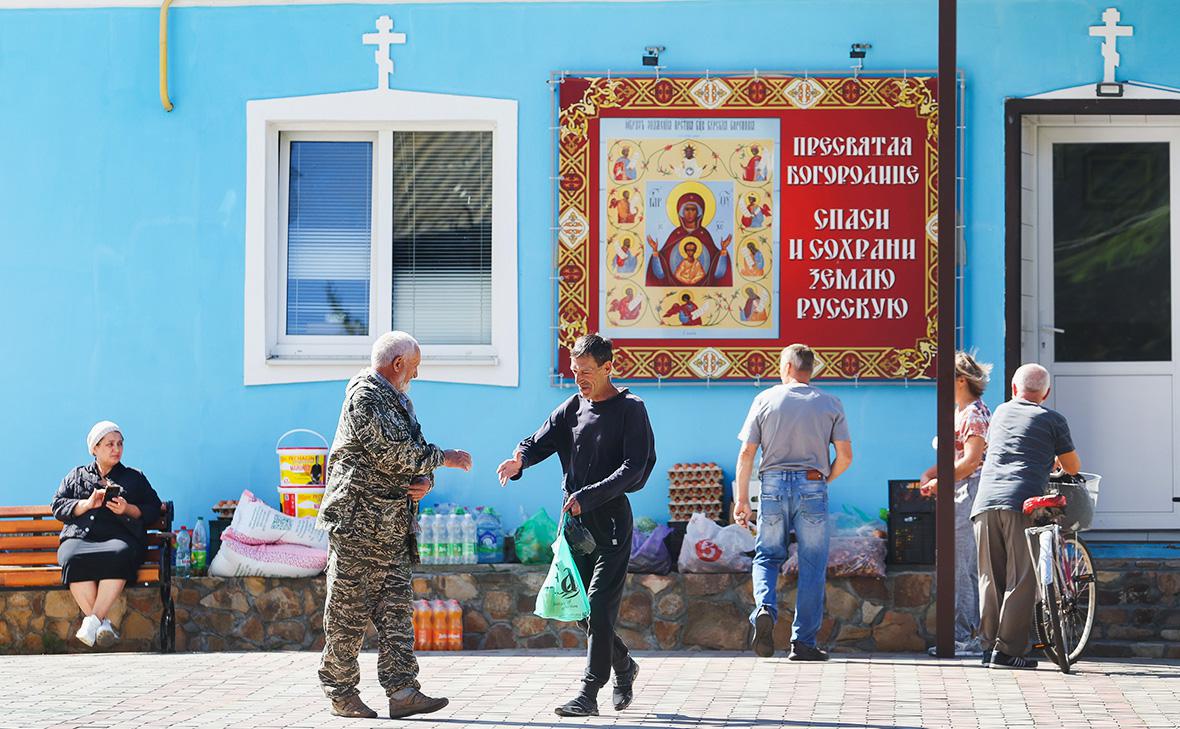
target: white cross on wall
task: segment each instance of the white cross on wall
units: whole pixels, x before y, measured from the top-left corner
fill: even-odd
[[[376,45],[377,49],[374,53],[374,58],[378,68],[378,78],[377,89],[382,90],[390,90],[389,78],[394,71],[394,63],[390,56],[390,46],[396,44],[400,45],[406,43],[406,35],[402,33],[392,33],[393,22],[390,16],[382,15],[376,22],[377,33],[367,33],[362,36],[363,43],[367,45]]]
[[[1115,7],[1106,8],[1102,16],[1105,25],[1089,27],[1089,35],[1104,38],[1101,51],[1104,61],[1104,83],[1111,84],[1115,83],[1115,70],[1120,64],[1120,55],[1116,49],[1117,37],[1127,37],[1133,35],[1133,26],[1117,26],[1122,14]]]

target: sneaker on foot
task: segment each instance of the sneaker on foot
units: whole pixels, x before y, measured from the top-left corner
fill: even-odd
[[[964,642],[956,641],[954,645],[954,652],[953,657],[979,657],[983,652],[978,640]],[[937,646],[930,646],[927,650],[928,656],[937,657]]]
[[[377,718],[378,714],[364,703],[356,693],[348,697],[331,699],[332,708],[331,713],[338,716],[350,718]]]
[[[767,608],[763,606],[758,609],[754,619],[752,646],[756,655],[763,658],[773,657],[775,651],[773,638],[774,620]]]
[[[108,648],[118,641],[119,636],[108,619],[103,619],[99,627],[96,632],[95,643],[102,648]]]
[[[982,657],[981,661],[982,665],[986,666],[990,665],[994,652],[993,650],[988,650],[986,649],[982,651]]]
[[[567,717],[575,717],[598,716],[599,714],[595,697],[592,696],[585,692],[582,692],[572,700],[561,706],[555,708],[555,712],[558,716]]]
[[[421,714],[433,713],[447,706],[449,702],[448,698],[433,698],[426,695],[416,688],[397,692],[389,698],[390,718],[395,719]]]
[[[612,698],[615,711],[622,711],[629,707],[633,700],[633,685],[639,671],[639,665],[632,659],[628,670],[622,674],[616,674]]]
[[[829,657],[827,653],[814,646],[809,646],[794,640],[788,659],[792,661],[827,661]]]
[[[990,663],[988,664],[990,668],[1035,669],[1038,664],[1037,660],[1021,656],[1011,656],[996,649],[992,654]]]
[[[89,647],[93,647],[95,643],[98,631],[103,622],[93,615],[88,615],[83,620],[81,626],[75,635],[78,640]]]

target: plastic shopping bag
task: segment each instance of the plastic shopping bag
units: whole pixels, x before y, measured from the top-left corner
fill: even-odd
[[[522,564],[543,564],[552,560],[554,556],[551,547],[557,536],[557,526],[549,516],[546,511],[542,508],[518,527],[514,534],[516,556]]]
[[[680,572],[694,573],[709,572],[749,572],[752,567],[752,558],[747,554],[755,549],[755,537],[746,527],[735,524],[722,528],[699,512],[693,514],[687,527],[678,562]]]
[[[633,539],[628,571],[634,573],[657,574],[666,574],[671,571],[673,563],[665,539],[673,530],[666,526],[657,526],[649,533],[645,533],[636,528],[633,532]]]
[[[565,539],[564,530],[560,529],[552,546],[553,558],[549,571],[536,599],[535,614],[547,619],[571,622],[582,620],[588,617],[590,612],[589,599],[579,573],[570,548]]]
[[[886,542],[884,524],[878,520],[870,517],[861,510],[846,505],[841,512],[831,514],[829,518],[829,530],[831,535],[827,568],[827,577],[885,577]],[[797,544],[791,544],[789,550],[789,556],[783,567],[783,574],[793,575],[798,573]]]

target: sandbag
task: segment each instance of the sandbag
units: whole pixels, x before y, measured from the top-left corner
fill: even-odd
[[[720,527],[702,513],[698,512],[693,514],[689,522],[678,560],[679,571],[690,573],[713,572],[749,572],[752,567],[752,558],[747,554],[755,549],[755,538],[748,528],[736,524]]]
[[[553,561],[553,553],[552,546],[557,536],[557,525],[542,508],[517,528],[514,533],[515,551],[520,562],[524,564],[542,564]]]
[[[286,515],[272,508],[248,490],[244,490],[241,495],[230,526],[233,529],[239,543],[258,545],[278,543],[307,546],[327,551],[328,546],[328,532],[315,529],[316,519],[312,517],[306,518],[297,518]]]
[[[634,529],[631,553],[628,568],[629,572],[635,573],[658,574],[662,575],[670,572],[673,565],[672,557],[665,542],[666,537],[672,533],[672,529],[666,526],[656,526],[649,534],[638,529]]]
[[[222,534],[220,547],[209,567],[209,574],[218,577],[240,577],[251,576],[274,577],[310,577],[322,573],[326,567],[327,559],[326,549],[293,544],[278,543],[274,544],[251,544],[239,541],[231,526]]]

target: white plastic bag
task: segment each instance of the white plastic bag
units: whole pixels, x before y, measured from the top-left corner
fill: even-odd
[[[699,512],[693,514],[688,524],[678,560],[679,571],[683,573],[728,572],[749,572],[752,567],[752,558],[745,553],[755,550],[755,538],[748,528],[734,524],[722,528]]]
[[[231,524],[239,543],[258,545],[279,543],[308,546],[326,551],[328,547],[328,532],[315,529],[316,518],[297,518],[286,515],[272,508],[248,490],[243,490]]]

